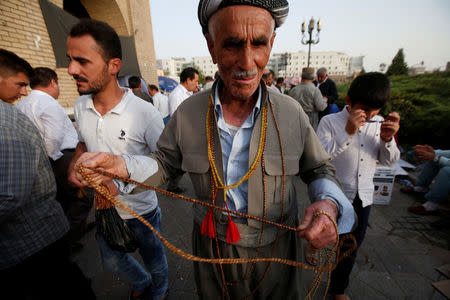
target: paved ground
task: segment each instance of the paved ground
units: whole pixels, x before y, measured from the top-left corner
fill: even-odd
[[[434,217],[418,217],[407,212],[407,206],[420,204],[420,198],[402,194],[399,190],[399,184],[395,183],[391,204],[387,206],[376,205],[372,208],[369,226],[365,240],[357,258],[356,264],[351,276],[349,295],[352,299],[447,299],[431,286],[431,282],[447,279],[434,268],[450,263],[450,229],[438,231],[431,228],[428,223],[442,217],[450,218],[450,210],[441,210],[441,215]],[[102,268],[100,256],[95,240],[95,233],[92,231],[81,240],[85,245],[83,250],[73,256],[88,277],[92,279],[92,286],[100,300],[126,300],[130,290],[130,286]],[[190,205],[180,200],[160,196],[160,205],[163,213],[162,226],[163,235],[178,247],[191,252],[191,240],[192,218]],[[167,250],[169,269],[170,292],[169,299],[197,299],[192,264]],[[186,195],[193,196],[193,191],[188,176],[184,176],[181,185],[187,189]],[[303,200],[305,195],[303,183],[299,182],[299,195]],[[312,273],[308,272],[305,287],[309,284]]]

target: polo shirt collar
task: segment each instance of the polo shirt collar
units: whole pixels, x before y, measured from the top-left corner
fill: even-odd
[[[126,106],[129,101],[131,95],[134,95],[131,90],[132,89],[120,87],[122,88],[120,89],[125,92],[124,93],[122,98],[120,102],[112,109],[107,113],[114,113],[120,115],[125,110]],[[86,104],[86,108],[96,111],[93,101],[92,94],[90,94],[88,100]]]

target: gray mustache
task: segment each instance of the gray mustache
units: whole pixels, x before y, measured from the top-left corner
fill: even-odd
[[[236,71],[232,73],[232,78],[237,79],[239,79],[253,76],[257,75],[257,70],[251,70],[249,71]]]

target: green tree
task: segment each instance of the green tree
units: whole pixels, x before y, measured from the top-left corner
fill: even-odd
[[[447,121],[450,114],[450,71],[444,72],[426,74],[422,74],[414,76],[394,76],[390,77],[391,83],[391,101],[381,110],[380,115],[384,116],[393,111],[397,111],[401,116],[401,125],[398,135],[401,145],[405,149],[417,144],[429,144],[436,148],[446,149],[450,149],[450,141],[447,137],[450,130],[450,122]],[[350,83],[345,83],[337,86],[339,98],[335,102],[341,110],[345,104],[345,99]]]
[[[396,75],[407,75],[408,73],[408,67],[405,61],[404,53],[403,52],[403,48],[400,48],[397,53],[393,59],[391,64],[388,68],[387,72],[386,73],[387,76]]]

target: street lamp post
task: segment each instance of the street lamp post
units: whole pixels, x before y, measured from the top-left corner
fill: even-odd
[[[301,32],[302,30],[302,38],[301,43],[305,45],[307,44],[309,45],[308,56],[308,60],[307,67],[311,66],[310,65],[310,59],[311,45],[319,43],[319,36],[321,29],[322,23],[320,19],[317,23],[315,38],[313,40],[313,33],[315,25],[315,21],[313,17],[312,17],[309,22],[307,32],[309,35],[309,40],[306,34],[306,22],[303,22]]]

